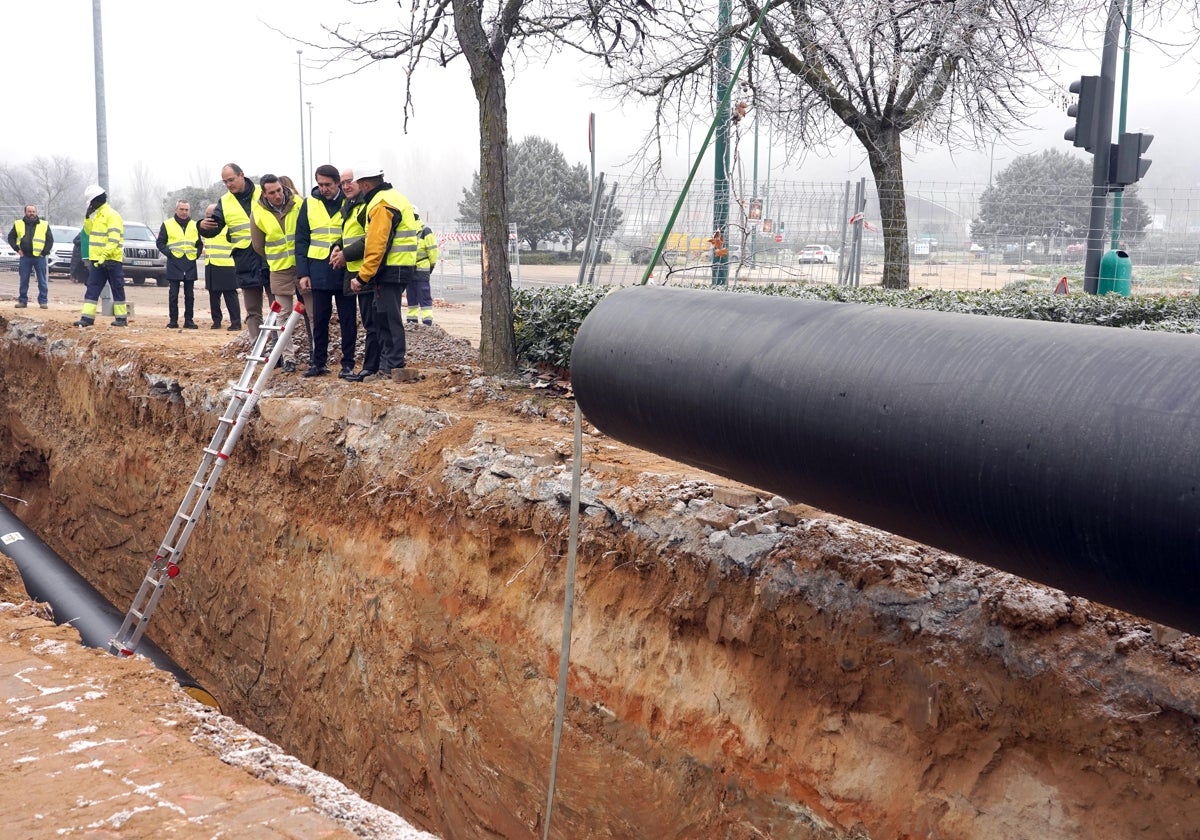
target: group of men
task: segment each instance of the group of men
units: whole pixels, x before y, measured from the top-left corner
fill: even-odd
[[[405,382],[417,376],[406,364],[405,319],[401,297],[408,291],[410,320],[432,325],[430,276],[438,257],[436,239],[407,198],[385,181],[381,167],[341,171],[326,163],[315,170],[315,185],[308,196],[300,196],[287,178],[266,173],[256,185],[236,163],[224,166],[220,175],[227,191],[194,228],[184,228],[182,236],[204,251],[214,329],[221,325],[221,299],[229,310],[231,331],[245,327],[252,338],[262,324],[266,299],[275,299],[287,313],[298,295],[310,316],[311,365],[303,374],[309,377],[329,374],[329,326],[336,311],[341,337],[339,378],[355,382],[377,376]],[[354,370],[359,319],[366,333],[363,366]],[[177,258],[170,248],[180,220],[179,213],[163,233],[170,261]],[[284,347],[281,357],[284,372],[295,371],[295,345]],[[236,289],[242,294],[240,304],[232,292]],[[175,326],[175,308],[168,326]]]
[[[222,327],[222,302],[229,315],[229,331],[245,330],[253,340],[262,326],[265,302],[274,299],[288,313],[299,295],[310,318],[311,364],[303,376],[311,377],[329,374],[329,325],[336,310],[341,337],[339,377],[352,382],[375,377],[407,382],[420,377],[406,364],[405,323],[433,325],[430,277],[438,258],[437,240],[409,200],[385,180],[382,168],[374,166],[340,172],[328,163],[317,168],[311,195],[301,196],[286,176],[263,175],[257,185],[236,163],[228,163],[220,174],[227,190],[198,223],[192,217],[189,203],[181,200],[158,232],[157,245],[168,259],[169,328],[179,328],[179,292],[184,292],[183,329],[194,329],[194,291],[199,257],[205,260],[205,287],[209,292],[213,330]],[[90,266],[79,327],[93,326],[101,291],[107,282],[112,291],[114,326],[128,325],[122,267],[123,222],[98,184],[84,190],[88,205],[82,233]],[[52,245],[44,222],[36,222],[36,208],[28,208],[17,239],[44,253]],[[363,366],[354,370],[359,319],[366,333]],[[282,348],[281,361],[284,372],[296,371],[295,344]],[[24,304],[28,276],[24,272],[19,307]],[[39,272],[40,302],[45,307],[45,285]],[[408,312],[402,308],[407,289]]]

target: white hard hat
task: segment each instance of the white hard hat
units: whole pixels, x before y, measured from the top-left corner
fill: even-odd
[[[415,217],[420,218],[420,209],[416,205],[412,205],[413,212]]]
[[[358,166],[351,167],[355,176],[355,180],[362,180],[368,178],[382,178],[384,175],[382,167],[376,164],[370,164],[372,165]]]
[[[84,189],[83,196],[84,200],[90,203],[94,199],[98,196],[106,193],[106,190],[98,184],[91,184]]]

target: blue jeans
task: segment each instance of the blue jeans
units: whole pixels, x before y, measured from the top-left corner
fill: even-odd
[[[18,268],[19,274],[19,302],[28,303],[28,293],[31,269],[36,271],[38,287],[38,304],[48,304],[48,289],[47,262],[45,256],[35,257],[20,255]]]

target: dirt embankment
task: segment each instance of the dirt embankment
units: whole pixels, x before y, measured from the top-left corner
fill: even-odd
[[[1195,639],[814,510],[720,484],[684,468],[588,434],[570,688],[553,831],[560,837],[1028,837],[1055,838],[1200,837],[1200,648]],[[151,636],[218,697],[229,714],[384,806],[445,837],[540,837],[549,762],[565,570],[571,405],[486,379],[455,363],[411,386],[279,378],[235,452],[152,625]],[[192,477],[240,364],[228,348],[155,351],[108,334],[14,321],[0,341],[0,491],[29,500],[21,516],[118,606],[127,605]]]

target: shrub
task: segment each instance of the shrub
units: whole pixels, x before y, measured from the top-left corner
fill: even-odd
[[[547,364],[564,368],[569,367],[571,351],[575,336],[584,318],[607,292],[608,288],[566,286],[552,286],[533,289],[513,289],[514,329],[518,359],[528,365]]]
[[[1017,289],[995,291],[893,290],[876,287],[855,288],[816,284],[800,286],[779,284],[763,286],[734,285],[728,291],[909,308],[1159,331],[1200,334],[1200,298],[1193,296],[1100,296],[1077,293],[1061,295]],[[543,363],[567,368],[574,339],[582,320],[610,289],[577,286],[514,290],[513,299],[518,358],[528,364]],[[713,289],[706,283],[693,288]]]

